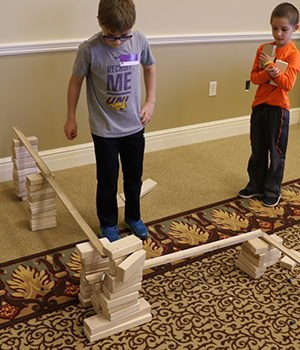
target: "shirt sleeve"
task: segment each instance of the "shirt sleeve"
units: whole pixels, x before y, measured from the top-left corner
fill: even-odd
[[[73,71],[74,75],[80,78],[86,77],[87,76],[90,69],[91,57],[90,51],[85,43],[82,43],[79,47],[77,53],[75,61],[73,67]]]

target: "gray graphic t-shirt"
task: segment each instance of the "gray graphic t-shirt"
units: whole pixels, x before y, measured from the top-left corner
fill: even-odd
[[[105,42],[100,32],[81,44],[79,47],[73,69],[74,75],[81,78],[86,77],[87,93],[87,100],[89,112],[89,119],[91,131],[95,135],[109,138],[127,136],[139,132],[143,127],[139,119],[139,115],[141,104],[141,79],[140,75],[141,69],[140,64],[147,66],[154,64],[155,60],[152,54],[146,38],[142,33],[134,30],[132,38],[127,41],[119,48],[115,49]]]

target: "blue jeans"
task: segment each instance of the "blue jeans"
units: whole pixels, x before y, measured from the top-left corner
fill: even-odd
[[[123,176],[124,192],[126,200],[125,205],[125,218],[136,220],[140,220],[140,196],[142,181],[143,164],[145,143],[144,136],[144,130],[135,134],[123,137],[115,138],[105,138],[94,135],[92,135],[94,143],[97,171],[97,192],[96,201],[98,218],[102,227],[109,227],[116,226],[118,221],[117,191],[119,171],[119,156],[121,161]]]
[[[283,177],[288,140],[289,126],[289,110],[281,108],[277,106],[271,106],[266,104],[262,104],[253,108],[251,119],[251,141],[252,153],[249,160],[248,166],[249,182],[246,189],[253,193],[262,193],[267,197],[278,197],[281,192],[281,185]]]

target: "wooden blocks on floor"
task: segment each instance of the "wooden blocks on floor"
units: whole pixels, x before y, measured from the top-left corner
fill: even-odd
[[[57,214],[55,198],[56,200],[56,195],[53,189],[41,173],[33,174],[27,176],[26,186],[27,194],[27,205],[29,216],[29,220],[30,226],[32,231],[34,231],[56,227],[57,225],[56,216]]]
[[[34,160],[23,144],[19,139],[12,139],[12,153],[13,171],[14,187],[16,195],[24,201],[27,199],[26,176],[30,174],[34,174],[40,172]],[[31,145],[32,145],[36,151],[38,142],[37,138],[34,136],[32,136],[27,138]]]
[[[143,276],[143,269],[146,253],[143,249],[142,241],[134,235],[131,235],[114,242],[109,242],[106,238],[101,240],[104,252],[107,257],[100,260],[100,255],[87,243],[80,244],[76,246],[77,251],[82,261],[82,267],[79,299],[84,306],[92,304],[96,315],[84,320],[84,331],[86,335],[91,342],[139,325],[148,322],[152,319],[151,311],[151,307],[143,298],[139,298],[139,292]],[[87,260],[91,264],[89,268],[87,266]],[[100,268],[101,261],[106,262]],[[97,267],[96,271],[93,267]]]
[[[156,187],[157,183],[149,178],[150,179],[144,180],[142,184],[140,197],[142,197]],[[117,195],[117,200],[118,206],[119,208],[125,206],[125,194],[123,193]]]
[[[278,262],[281,256],[281,252],[272,245],[259,238],[256,238],[251,240],[247,241],[242,244],[242,250],[235,264],[239,268],[250,276],[255,279],[260,277],[264,274],[267,267],[272,265]],[[277,242],[281,244],[283,240],[279,237],[274,234],[272,236]]]

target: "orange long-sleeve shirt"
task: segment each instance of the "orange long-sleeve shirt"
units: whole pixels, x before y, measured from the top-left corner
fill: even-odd
[[[271,85],[268,83],[271,79],[264,68],[262,71],[259,67],[259,58],[263,45],[258,48],[251,74],[251,80],[253,84],[259,85],[257,89],[254,101],[251,108],[264,103],[274,106],[278,106],[282,108],[290,109],[290,105],[288,93],[294,86],[300,67],[300,53],[292,41],[290,43],[281,48],[276,48],[276,59],[278,59],[288,63],[287,69],[283,75],[283,73],[278,77],[273,79],[278,86]],[[276,66],[276,63],[271,62],[272,65]],[[274,45],[275,41],[268,44]]]

